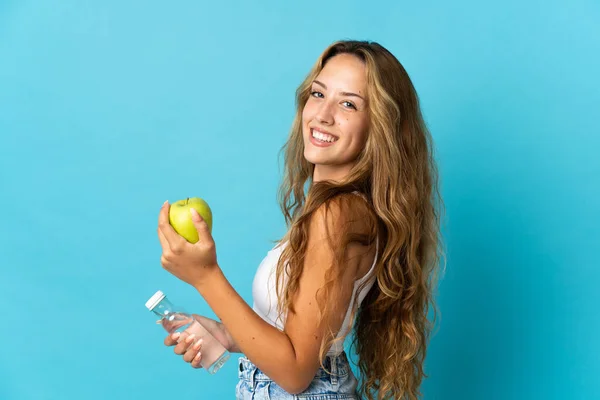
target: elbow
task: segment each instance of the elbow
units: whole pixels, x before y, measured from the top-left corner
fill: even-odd
[[[287,384],[282,386],[282,390],[283,389],[288,393],[292,395],[298,395],[302,393],[308,388],[310,384],[309,383],[307,384],[303,382],[288,382]]]
[[[310,385],[312,381],[312,377],[309,379],[303,376],[303,374],[294,374],[294,376],[291,376],[283,382],[280,383],[276,382],[280,387],[288,393],[292,395],[297,395],[303,393]]]

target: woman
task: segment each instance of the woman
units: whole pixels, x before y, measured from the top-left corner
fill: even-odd
[[[285,150],[286,176],[278,194],[289,230],[258,267],[253,286],[254,307],[250,308],[231,286],[218,265],[215,244],[204,221],[195,211],[192,218],[199,232],[200,241],[192,245],[177,235],[168,223],[168,202],[160,209],[159,236],[163,249],[162,265],[171,273],[195,287],[219,318],[221,323],[197,316],[231,351],[244,353],[239,359],[240,380],[237,386],[237,398],[305,399],[320,398],[356,399],[359,394],[369,399],[417,399],[424,374],[423,365],[432,324],[426,317],[430,306],[435,307],[432,294],[437,274],[440,248],[437,172],[432,153],[431,139],[420,112],[417,94],[404,68],[392,54],[376,42],[340,41],[326,49],[297,91],[297,112]],[[200,365],[201,345],[182,341],[179,345],[175,334],[164,341],[196,369]],[[358,356],[362,385],[351,372],[342,342],[354,326],[354,347]],[[305,184],[310,184],[305,198]]]

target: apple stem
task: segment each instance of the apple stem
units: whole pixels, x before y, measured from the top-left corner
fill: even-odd
[[[186,206],[189,202],[189,197],[187,197],[186,200]]]

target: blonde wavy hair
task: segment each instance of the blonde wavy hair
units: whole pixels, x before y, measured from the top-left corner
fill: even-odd
[[[434,294],[439,276],[441,255],[440,223],[443,206],[438,186],[438,174],[433,155],[432,139],[421,114],[417,93],[407,73],[399,61],[386,49],[378,43],[362,41],[338,41],[329,46],[322,54],[296,92],[296,113],[288,140],[280,151],[285,152],[285,173],[278,192],[278,200],[289,229],[279,242],[288,241],[277,264],[276,275],[279,311],[294,312],[293,300],[298,289],[308,237],[308,227],[311,215],[322,205],[327,209],[336,201],[351,218],[366,218],[373,230],[364,241],[371,243],[379,237],[379,249],[375,272],[376,281],[358,309],[355,301],[352,313],[353,333],[352,345],[358,357],[360,394],[369,399],[417,399],[421,397],[420,386],[425,377],[424,364],[428,342],[438,314]],[[302,111],[310,95],[312,83],[329,60],[337,54],[353,54],[365,63],[367,78],[367,99],[370,124],[365,145],[348,176],[341,182],[323,181],[312,183],[313,165],[304,158],[304,145],[302,131]],[[347,243],[355,239],[348,232],[335,250],[334,265],[327,271],[325,284],[318,293],[320,321],[328,316],[340,290],[336,280],[341,272]],[[329,348],[336,340],[337,333],[330,330],[322,340],[320,351],[321,366]],[[428,319],[429,308],[433,309],[432,318]],[[350,193],[359,192],[365,200]],[[284,272],[287,280],[284,286],[282,279]]]

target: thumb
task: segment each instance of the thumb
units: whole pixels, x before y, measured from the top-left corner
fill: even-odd
[[[199,240],[210,240],[211,236],[207,222],[200,215],[194,208],[190,208],[190,210],[192,221],[197,231],[199,236]]]

